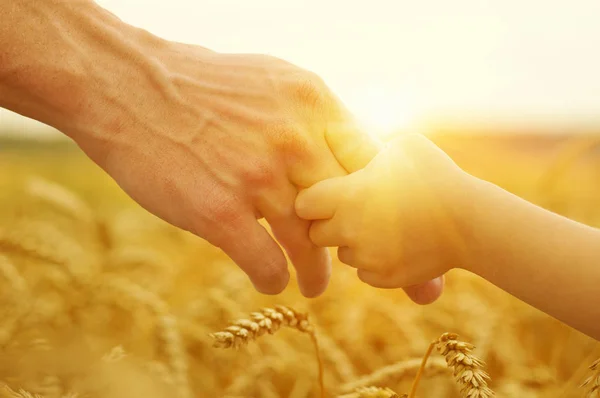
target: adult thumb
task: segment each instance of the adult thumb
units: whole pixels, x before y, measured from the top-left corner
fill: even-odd
[[[383,143],[367,133],[345,106],[333,93],[333,99],[325,134],[325,138],[330,149],[340,165],[349,173],[357,171],[365,167],[379,152],[383,147]]]

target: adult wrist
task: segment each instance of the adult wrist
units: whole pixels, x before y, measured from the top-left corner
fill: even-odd
[[[65,106],[57,127],[77,141],[85,138],[89,135],[94,136],[107,134],[117,131],[120,124],[116,110],[126,105],[135,106],[130,99],[123,96],[126,87],[132,91],[127,94],[134,94],[136,83],[150,79],[166,81],[164,69],[155,55],[165,47],[167,42],[143,30],[130,25],[96,5],[86,1],[78,8],[68,8],[66,14],[70,14],[71,28],[80,51],[71,51],[72,63],[78,66],[72,75],[66,74],[66,78],[72,77],[69,87],[71,91],[70,100]]]
[[[58,129],[71,136],[76,135],[83,125],[88,124],[94,113],[97,94],[108,85],[119,84],[120,72],[136,63],[144,63],[143,48],[160,48],[163,42],[159,38],[125,23],[90,0],[83,0],[64,2],[28,0],[2,3],[2,13],[6,13],[6,23],[0,32],[0,106],[40,121]],[[100,76],[99,70],[112,70],[116,72],[111,76]]]

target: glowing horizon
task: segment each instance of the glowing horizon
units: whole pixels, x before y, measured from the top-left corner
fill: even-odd
[[[471,0],[446,1],[442,0],[410,1],[374,0],[366,4],[334,0],[323,2],[316,0],[207,0],[200,2],[184,0],[157,1],[139,0],[100,0],[97,2],[128,22],[168,39],[198,44],[223,52],[266,53],[285,59],[318,73],[355,114],[370,127],[381,131],[406,127],[433,120],[447,120],[462,124],[466,122],[544,127],[586,123],[600,125],[600,26],[597,22],[600,11],[600,2],[593,0],[559,2],[506,0],[502,2]],[[34,126],[30,122],[4,111],[0,111],[0,129],[14,123]]]

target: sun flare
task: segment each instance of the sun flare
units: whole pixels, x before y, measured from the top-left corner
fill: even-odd
[[[349,107],[356,117],[358,121],[367,131],[371,135],[378,139],[387,140],[414,127],[415,117],[411,104],[407,96],[382,87],[373,86],[358,92],[347,101]]]

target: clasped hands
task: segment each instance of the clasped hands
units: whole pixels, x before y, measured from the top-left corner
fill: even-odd
[[[343,241],[320,239],[322,232],[316,233],[317,239],[311,240],[312,233],[323,224],[317,222],[311,231],[311,218],[328,218],[333,209],[324,210],[318,202],[327,200],[329,193],[306,200],[298,214],[295,205],[298,192],[322,181],[343,177],[351,173],[365,174],[367,166],[381,149],[381,145],[360,129],[344,106],[319,77],[279,59],[262,55],[221,54],[192,45],[163,41],[143,48],[157,66],[153,81],[139,80],[134,70],[129,77],[126,69],[107,80],[114,84],[101,90],[110,94],[96,99],[95,105],[112,116],[95,119],[89,115],[84,124],[90,131],[78,131],[71,134],[82,149],[108,173],[137,202],[155,215],[220,247],[248,276],[258,291],[267,294],[279,294],[289,282],[287,261],[275,238],[287,253],[295,269],[301,292],[307,297],[319,296],[326,289],[331,271],[331,261],[326,246],[347,244]],[[435,272],[427,272],[414,279],[401,277],[395,287],[403,287],[412,299],[421,303],[433,301],[441,293],[442,281]],[[358,272],[364,281],[380,286],[375,270]],[[340,259],[360,268],[360,263],[350,259],[352,251],[341,248]],[[257,220],[262,217],[270,224],[273,238]],[[93,73],[102,74],[103,63]],[[362,226],[349,224],[347,229],[356,229]],[[354,189],[342,184],[339,189]],[[388,245],[404,245],[387,241]]]

